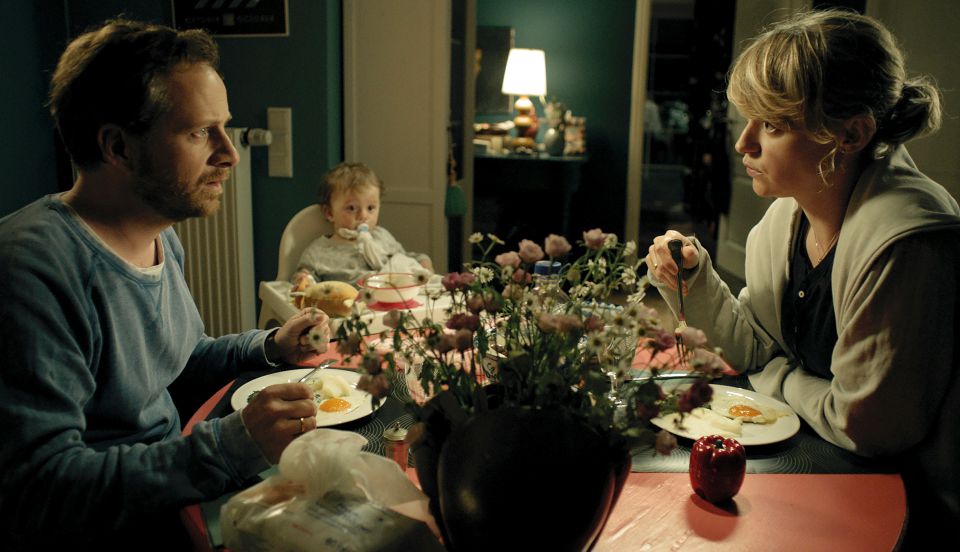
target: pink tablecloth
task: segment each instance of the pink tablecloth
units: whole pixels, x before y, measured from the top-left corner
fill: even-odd
[[[891,550],[896,546],[906,517],[906,498],[902,479],[897,474],[748,474],[740,492],[729,509],[718,508],[693,494],[687,473],[631,473],[604,530],[596,551],[661,550],[778,550]],[[199,505],[184,508],[181,516],[194,541],[196,550],[210,550]],[[206,402],[185,425],[184,433],[189,433],[195,423],[205,418],[231,387],[229,383]],[[411,469],[407,472],[415,482],[415,472]]]

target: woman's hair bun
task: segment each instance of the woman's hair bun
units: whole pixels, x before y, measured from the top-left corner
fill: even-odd
[[[939,88],[929,77],[923,76],[904,81],[899,100],[886,114],[879,126],[876,139],[878,143],[893,147],[915,138],[935,132],[940,126],[942,115],[942,100]]]

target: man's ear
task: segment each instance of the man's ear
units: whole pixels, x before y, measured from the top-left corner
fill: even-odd
[[[871,116],[866,114],[862,114],[847,119],[843,124],[840,136],[840,149],[846,153],[855,153],[864,149],[871,143],[876,131],[876,120]]]
[[[101,157],[106,164],[117,166],[129,164],[130,153],[129,149],[130,145],[126,138],[126,134],[121,127],[113,124],[104,124],[99,129],[97,135],[98,146],[101,152]]]

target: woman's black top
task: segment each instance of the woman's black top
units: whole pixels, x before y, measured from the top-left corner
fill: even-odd
[[[810,224],[804,215],[791,250],[790,276],[782,303],[782,332],[789,347],[795,352],[802,367],[813,374],[829,379],[833,377],[830,369],[832,352],[838,338],[832,296],[831,272],[836,248],[832,248],[817,266],[813,266],[805,251],[804,242]]]

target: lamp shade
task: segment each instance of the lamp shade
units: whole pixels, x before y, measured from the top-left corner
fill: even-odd
[[[528,49],[514,48],[509,51],[502,88],[503,94],[519,95],[542,96],[546,94],[546,84],[545,55],[543,50],[535,49]]]

